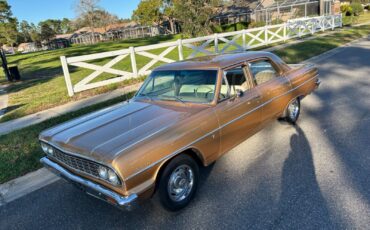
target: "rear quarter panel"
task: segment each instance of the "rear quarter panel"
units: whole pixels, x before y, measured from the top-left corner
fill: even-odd
[[[290,81],[291,85],[291,97],[292,99],[310,94],[316,87],[316,82],[318,78],[318,69],[313,65],[309,64],[307,65],[303,65],[297,68],[292,68],[285,74],[286,78]]]

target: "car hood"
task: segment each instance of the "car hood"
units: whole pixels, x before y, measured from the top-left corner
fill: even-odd
[[[197,110],[179,106],[171,106],[134,101],[120,104],[67,122],[45,131],[40,134],[40,139],[45,141],[64,151],[92,158],[102,162],[111,162],[117,155],[126,150],[145,140],[161,133],[175,124],[189,116]]]

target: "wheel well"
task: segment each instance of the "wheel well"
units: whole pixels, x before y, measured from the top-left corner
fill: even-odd
[[[188,155],[195,160],[195,161],[198,165],[198,166],[202,167],[204,166],[203,159],[201,154],[198,150],[191,148],[186,150],[185,150],[176,155],[169,159],[163,164],[161,165],[159,170],[156,176],[155,183],[155,189],[153,193],[153,195],[156,191],[159,184],[159,181],[162,174],[164,170],[171,160],[181,154],[185,154]]]
[[[301,101],[305,96],[306,95],[298,95],[298,96],[291,99],[286,105],[283,111],[283,116],[284,118],[286,116],[286,112],[289,105],[294,99],[298,99],[300,103]]]

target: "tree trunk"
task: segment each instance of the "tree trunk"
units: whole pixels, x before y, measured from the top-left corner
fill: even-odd
[[[174,34],[176,33],[174,25],[174,21],[171,17],[169,20],[170,25],[171,33]]]

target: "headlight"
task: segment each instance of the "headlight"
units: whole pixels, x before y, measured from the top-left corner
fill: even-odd
[[[49,146],[48,150],[48,154],[51,155],[53,155],[54,151],[53,147]]]
[[[41,146],[43,151],[45,152],[43,153],[48,153],[48,145],[42,142],[41,141]]]
[[[108,171],[106,167],[100,166],[99,165],[98,173],[99,171],[99,176],[103,179],[105,180],[108,179]]]
[[[99,166],[98,170],[99,176],[102,179],[114,185],[118,185],[120,182],[116,173],[112,170],[104,166]]]
[[[111,170],[108,170],[108,179],[111,183],[115,185],[119,184],[119,181],[117,176],[116,173]]]
[[[45,143],[41,142],[41,146],[43,151],[44,151],[44,153],[48,155],[52,155],[54,154],[54,150],[53,147],[52,147],[49,145]]]

